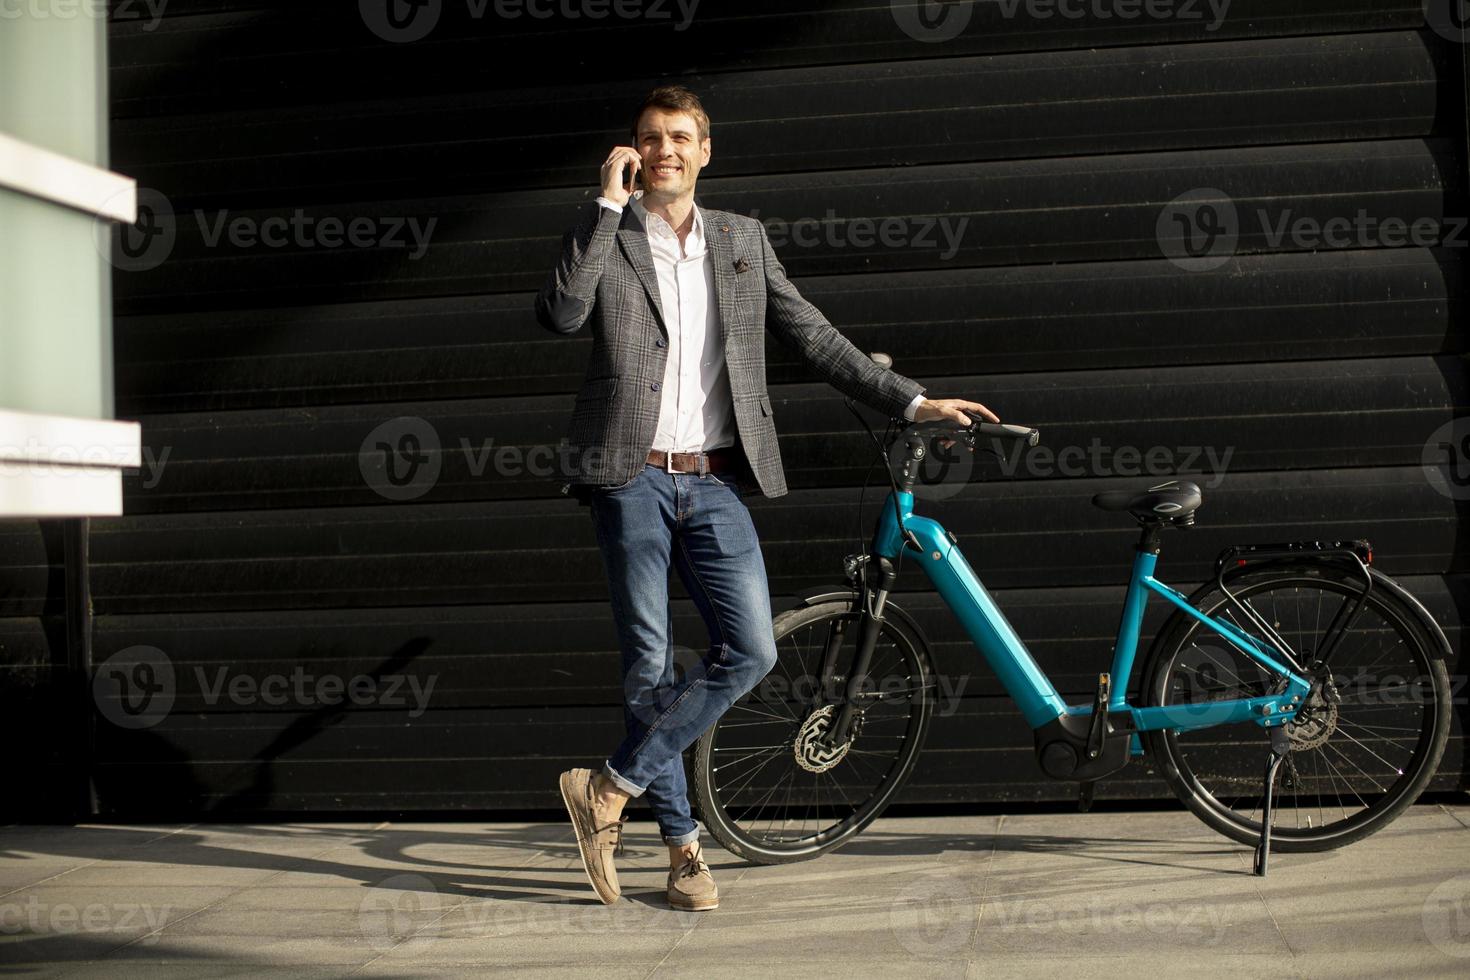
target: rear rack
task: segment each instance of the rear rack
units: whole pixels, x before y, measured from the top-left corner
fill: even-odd
[[[1312,555],[1327,555],[1354,556],[1361,565],[1371,565],[1373,558],[1372,544],[1364,538],[1348,541],[1303,541],[1274,544],[1244,545],[1231,546],[1221,551],[1216,560],[1216,580],[1234,562],[1235,568],[1253,561]]]
[[[1346,631],[1355,621],[1372,589],[1372,576],[1369,570],[1373,557],[1372,544],[1364,538],[1348,541],[1305,541],[1271,544],[1231,546],[1223,550],[1216,559],[1215,585],[1227,598],[1232,606],[1245,616],[1298,671],[1307,672],[1313,665],[1300,663],[1301,658],[1277,631],[1251,607],[1238,599],[1225,583],[1226,571],[1260,561],[1278,560],[1284,558],[1315,558],[1336,561],[1362,574],[1363,590],[1353,601],[1345,602],[1329,625],[1315,654],[1314,663],[1324,664]]]

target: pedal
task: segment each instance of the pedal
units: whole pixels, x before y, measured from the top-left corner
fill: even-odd
[[[1087,742],[1087,755],[1089,760],[1097,759],[1102,753],[1108,728],[1108,707],[1110,700],[1110,675],[1102,672],[1099,676]]]

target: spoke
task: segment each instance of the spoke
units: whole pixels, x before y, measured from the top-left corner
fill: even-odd
[[[1355,763],[1343,753],[1329,742],[1324,744],[1323,748],[1331,749],[1345,762],[1351,765],[1377,786],[1377,783]],[[1348,782],[1345,774],[1338,770],[1339,774],[1343,776],[1345,783],[1361,805],[1366,809],[1368,805],[1366,801],[1352,787],[1350,782]],[[1382,787],[1378,788],[1382,791]]]
[[[829,781],[842,797],[844,802],[856,812],[856,808],[851,802],[841,784],[832,774],[830,770],[822,774],[827,777]]]
[[[1384,759],[1366,745],[1345,731],[1340,728],[1337,731],[1350,741],[1359,746],[1370,755],[1387,766],[1394,775],[1403,776],[1403,770]],[[1387,792],[1380,787],[1380,791]],[[1365,771],[1364,776],[1369,776]],[[1329,745],[1332,743],[1324,743]]]
[[[1317,792],[1319,815],[1320,824],[1325,827],[1326,823],[1321,790],[1321,779],[1320,770],[1318,764],[1318,752],[1314,750],[1311,756],[1313,763],[1313,768],[1315,785],[1318,787]]]
[[[765,803],[781,786],[783,781],[778,779],[772,786],[753,806],[757,808],[753,812],[753,816],[750,821],[753,830],[754,825],[758,820],[760,810],[764,808]]]
[[[773,786],[772,791],[765,797],[760,805],[760,809],[764,810],[766,805],[765,801],[775,796],[783,785],[795,778],[795,771],[793,770],[786,778]],[[767,838],[774,829],[775,817],[773,816],[767,823]],[[752,818],[752,827],[759,819],[759,814],[760,810],[758,810],[755,817]]]
[[[1340,704],[1348,704],[1361,703],[1354,700],[1359,696],[1379,695],[1411,690],[1413,685],[1406,683],[1369,689],[1356,690],[1354,694],[1341,699]]]
[[[796,651],[796,656],[802,676],[810,676],[811,672],[807,665],[806,649],[799,646]],[[828,640],[835,626],[835,621],[828,620]],[[808,633],[814,635],[816,630],[809,630]]]
[[[814,823],[817,831],[821,830],[820,799],[820,795],[821,783],[820,774],[816,774],[816,778],[813,781],[813,802],[812,807],[813,811]],[[803,818],[802,830],[804,831],[805,827],[805,818]]]
[[[1316,639],[1320,636],[1322,601],[1326,594],[1325,590],[1318,590],[1318,594],[1314,620],[1313,635],[1314,639],[1313,656],[1319,648],[1320,650],[1320,641]]]
[[[764,764],[781,755],[780,751],[773,753],[760,753],[734,760],[714,768],[716,770],[728,770],[745,762],[760,759],[764,759],[761,765],[745,773],[732,775],[727,773],[726,778],[732,780],[741,776],[749,776],[763,768]],[[741,788],[747,784],[742,782]]]
[[[778,723],[785,725],[789,725],[789,720],[783,718],[770,721],[734,722],[722,722],[720,726],[720,731],[736,728],[763,726]]]
[[[716,748],[711,751],[717,753],[743,751],[753,751],[778,750],[788,747],[784,745],[766,746],[758,746],[738,747]]]
[[[786,666],[786,658],[781,657],[778,651],[777,666],[781,669],[782,673],[785,678],[788,685],[788,690],[794,691],[797,687]]]
[[[1359,722],[1346,720],[1339,715],[1338,722],[1339,725],[1350,725],[1356,728],[1373,731],[1391,731],[1408,732],[1417,736],[1422,733],[1422,729],[1418,728],[1409,728],[1392,726],[1372,725],[1367,725]]]
[[[1316,751],[1329,770],[1329,779],[1339,803],[1339,809],[1345,822],[1348,818],[1343,802],[1343,795],[1337,787],[1337,777],[1342,777],[1345,785],[1351,790],[1351,786],[1343,775],[1319,747]]]
[[[741,791],[753,781],[756,775],[762,771],[772,761],[780,757],[780,753],[773,753],[750,772],[739,786],[731,790],[728,796],[731,806],[734,803],[735,795]],[[727,795],[721,791],[720,796]]]
[[[787,794],[781,812],[788,817],[790,813],[792,793],[795,787],[795,780],[799,770],[793,770],[791,780],[788,786]]]
[[[786,723],[793,721],[793,718],[783,717],[766,712],[762,712],[743,704],[734,704],[730,710],[738,710],[745,711],[765,717],[779,722]]]

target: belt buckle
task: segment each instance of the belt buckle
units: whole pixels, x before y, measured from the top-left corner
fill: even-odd
[[[665,469],[666,473],[671,475],[676,472],[672,467],[673,458],[674,452],[671,450],[666,452]]]

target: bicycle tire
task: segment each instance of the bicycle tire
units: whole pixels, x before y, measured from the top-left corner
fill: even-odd
[[[891,612],[885,615],[872,662],[876,675],[885,669],[885,642],[891,644],[903,669],[912,671],[904,733],[892,766],[882,771],[859,803],[851,803],[855,793],[873,771],[858,750],[864,739],[892,736],[871,720],[865,721],[838,763],[824,773],[810,774],[816,802],[811,834],[805,834],[805,815],[797,838],[773,840],[774,818],[767,833],[756,833],[762,813],[758,808],[749,828],[741,825],[741,805],[717,770],[740,764],[741,760],[715,765],[722,753],[739,752],[737,727],[791,728],[791,744],[782,743],[759,768],[784,755],[799,772],[795,739],[822,707],[814,702],[804,714],[778,721],[754,721],[738,709],[749,699],[770,696],[759,686],[731,707],[696,743],[692,768],[694,803],[710,834],[729,852],[757,864],[781,864],[813,859],[846,844],[877,819],[905,784],[922,749],[932,715],[934,670],[923,636],[902,617]],[[837,600],[783,612],[772,621],[779,658],[768,679],[784,669],[793,691],[797,688],[789,669],[796,664],[813,678],[814,691],[828,690],[814,675],[820,664],[812,668],[812,650],[801,650],[794,640],[800,632],[829,626],[840,617],[855,628],[847,630],[837,671],[840,676],[855,653],[858,613],[854,601]],[[832,824],[821,827],[821,776],[827,776]],[[792,822],[789,804],[781,814],[783,826]],[[737,769],[729,778],[745,778],[745,772]]]
[[[1387,576],[1371,569],[1372,587],[1355,624],[1332,648],[1330,665],[1317,668],[1317,678],[1330,677],[1340,702],[1329,707],[1329,695],[1288,726],[1292,747],[1277,779],[1271,847],[1281,853],[1329,850],[1358,841],[1388,825],[1419,797],[1442,758],[1450,726],[1450,685],[1443,658],[1448,648],[1442,632],[1422,606]],[[1256,844],[1261,832],[1259,809],[1268,749],[1268,731],[1252,722],[1187,732],[1170,729],[1144,734],[1149,755],[1176,796],[1211,829],[1241,843]],[[1328,619],[1354,593],[1362,593],[1362,573],[1335,563],[1297,560],[1244,569],[1226,580],[1230,590],[1268,620],[1307,661],[1307,634],[1302,613],[1315,602],[1313,632],[1322,631],[1323,603]],[[1206,636],[1233,653],[1214,633],[1180,609],[1159,632],[1145,668],[1142,688],[1146,704],[1183,703],[1176,696],[1185,685],[1189,661],[1210,665],[1212,657],[1188,652],[1195,637]],[[1403,718],[1419,720],[1387,726],[1381,711],[1394,701],[1356,700],[1366,689],[1342,698],[1339,682],[1357,659],[1375,654],[1355,638],[1376,636],[1383,648],[1371,666],[1393,657],[1381,672],[1360,674],[1366,682],[1401,663],[1417,673],[1403,676],[1406,690],[1412,677],[1420,693],[1404,698]],[[1213,581],[1189,598],[1195,609],[1250,627],[1248,617],[1238,617]],[[1249,684],[1251,663],[1239,654],[1238,687],[1222,692],[1234,697],[1267,693]],[[1354,813],[1349,813],[1340,786],[1352,791]],[[1325,792],[1336,792],[1336,804],[1328,807]],[[1314,635],[1311,650],[1315,654],[1323,637]],[[1210,686],[1199,680],[1194,689],[1202,692]],[[1290,628],[1293,608],[1298,629]],[[1311,776],[1302,774],[1310,759]]]

